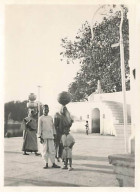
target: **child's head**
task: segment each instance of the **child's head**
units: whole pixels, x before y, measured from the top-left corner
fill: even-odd
[[[44,115],[48,115],[49,111],[49,107],[46,103],[43,107],[43,113]]]
[[[70,129],[67,127],[65,127],[64,132],[64,134],[69,134]]]
[[[85,122],[88,123],[88,121]]]

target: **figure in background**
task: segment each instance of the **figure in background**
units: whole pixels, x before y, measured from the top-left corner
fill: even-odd
[[[33,109],[29,109],[28,117],[24,118],[23,122],[21,126],[21,128],[23,131],[23,148],[22,146],[23,155],[30,155],[26,152],[35,152],[35,155],[40,155],[36,152],[38,151],[37,140],[37,134],[36,136],[37,130],[37,121],[35,117],[35,111]]]
[[[55,114],[54,119],[54,123],[56,131],[55,145],[56,153],[56,157],[59,162],[59,158],[62,158],[62,154],[63,148],[62,143],[60,141],[65,129],[70,129],[71,125],[72,125],[73,121],[68,110],[67,110],[66,106],[62,106],[60,112]]]
[[[86,122],[86,126],[85,124],[86,129],[86,133],[88,136],[89,129],[89,125],[87,120]]]
[[[73,146],[75,143],[75,141],[73,137],[69,132],[70,130],[69,128],[65,128],[64,130],[64,134],[62,135],[61,142],[63,146],[63,149],[62,158],[64,161],[64,167],[61,169],[68,169],[68,160],[69,162],[69,171],[73,170],[72,169],[72,150]]]
[[[53,118],[49,115],[48,116],[49,111],[49,107],[48,105],[44,105],[43,108],[43,115],[39,117],[38,126],[38,136],[40,139],[40,144],[41,142],[43,146],[42,153],[42,157],[44,160],[46,164],[44,168],[45,169],[49,168],[48,167],[48,162],[49,158],[50,158],[52,165],[53,168],[60,168],[60,166],[56,165],[55,162],[55,153],[54,138],[56,134],[56,133],[53,122]]]

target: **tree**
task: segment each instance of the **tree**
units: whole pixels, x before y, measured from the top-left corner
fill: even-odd
[[[21,122],[23,119],[27,114],[27,101],[19,102],[21,101],[10,101],[12,102],[5,103],[5,109],[4,107],[5,115],[5,121],[8,120],[8,117],[10,113],[10,119],[12,119],[12,120]]]
[[[12,102],[5,103],[4,108],[4,112],[5,128],[5,135],[6,133],[8,121],[10,119],[11,119],[15,121],[21,122],[23,119],[23,118],[27,116],[27,101],[19,102],[21,101],[10,101]]]
[[[112,44],[119,42],[119,36],[120,16],[120,12],[116,12],[115,15],[111,15],[110,17],[104,17],[101,23],[95,23],[92,30],[93,30],[94,36],[91,40],[92,35],[91,32],[91,27],[87,21],[82,25],[81,29],[79,29],[74,41],[73,42],[67,38],[63,38],[61,45],[64,51],[60,53],[63,59],[66,59],[68,64],[78,59],[81,66],[80,70],[75,77],[73,82],[69,85],[69,92],[71,92],[73,96],[73,101],[81,101],[86,99],[88,95],[89,95],[95,91],[97,87],[97,82],[100,78],[102,88],[104,92],[122,91],[121,80],[120,55],[119,47],[115,48],[111,48]],[[124,12],[123,28],[124,54],[125,65],[126,73],[125,71],[126,79],[126,90],[130,90],[129,68],[128,64],[129,56],[129,25],[127,17],[128,9],[122,5]]]

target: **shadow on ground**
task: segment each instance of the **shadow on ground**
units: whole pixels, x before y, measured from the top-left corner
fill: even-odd
[[[22,154],[22,152],[20,151],[5,151],[5,153],[9,153],[18,154]]]
[[[79,166],[84,166],[93,168],[97,168],[110,169],[112,170],[114,168],[112,166],[104,165],[90,164],[82,164]]]
[[[112,171],[100,170],[96,170],[83,168],[79,169],[81,168],[76,168],[72,170],[75,171],[79,171],[86,172],[90,172],[95,173],[93,172],[98,173],[109,174],[114,175],[113,170]]]
[[[73,160],[87,160],[100,161],[107,161],[108,163],[108,158],[106,157],[90,156],[83,156],[77,155],[73,155]]]
[[[59,187],[57,186],[70,187],[79,187],[81,186],[71,183],[58,182],[54,181],[47,181],[49,180],[45,181],[40,179],[38,180],[25,179],[21,178],[13,178],[7,177],[4,179],[9,181],[11,182],[10,186],[17,186],[15,187],[20,186],[46,186],[50,187],[54,186]],[[3,185],[8,186],[9,186],[9,184],[7,185],[5,180],[5,184]]]

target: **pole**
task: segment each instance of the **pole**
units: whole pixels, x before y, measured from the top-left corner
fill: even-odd
[[[120,7],[121,9],[121,15],[120,30],[120,50],[121,66],[121,73],[122,83],[122,87],[123,103],[123,110],[124,126],[124,134],[125,148],[125,152],[128,153],[128,148],[127,133],[127,111],[126,96],[126,92],[125,77],[125,71],[124,56],[124,52],[123,39],[122,32],[123,16],[123,12],[122,7]]]
[[[41,86],[37,86],[38,88],[38,119],[40,116],[40,90]]]
[[[41,86],[40,85],[36,87],[38,87],[38,119],[39,121],[40,113],[40,90]],[[38,149],[39,154],[41,154],[41,149],[39,137],[38,139],[37,137]]]
[[[93,28],[92,30],[93,24],[93,20],[94,22],[95,17],[99,10],[105,7],[105,5],[103,5],[99,7],[94,14],[92,18],[91,27],[91,37],[92,41],[94,37]]]
[[[127,137],[128,139],[127,130],[127,110],[126,97],[126,93],[125,78],[125,71],[124,56],[124,52],[123,39],[122,32],[123,16],[123,10],[121,6],[118,7],[120,7],[121,15],[120,30],[119,28],[120,34],[120,53],[121,69],[121,73],[122,87],[123,103],[123,111],[124,127],[124,134],[125,148],[125,152],[128,153],[128,142]],[[93,17],[94,18],[97,13],[100,9],[104,7],[105,6],[100,6],[96,11]],[[93,32],[91,27],[92,41],[94,37]]]

